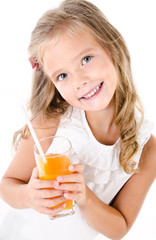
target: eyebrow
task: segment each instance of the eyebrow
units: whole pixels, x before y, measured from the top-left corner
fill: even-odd
[[[87,49],[86,49],[81,52],[72,59],[72,61],[73,61],[80,57],[89,51],[92,51],[93,49],[94,48],[89,48]],[[51,76],[51,78],[55,78],[53,77],[59,74],[58,73],[62,72],[63,74],[63,70],[61,69],[59,69],[55,71]]]
[[[89,51],[92,51],[93,49],[94,48],[90,48],[86,49],[81,52],[73,58],[73,61],[83,55]]]

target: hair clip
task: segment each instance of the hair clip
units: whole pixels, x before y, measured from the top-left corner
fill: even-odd
[[[39,63],[37,61],[34,57],[32,57],[28,58],[28,59],[31,64],[33,70],[34,68],[35,71],[39,71],[40,69]]]

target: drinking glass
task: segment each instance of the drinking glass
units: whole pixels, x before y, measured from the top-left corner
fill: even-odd
[[[57,176],[64,175],[72,174],[72,172],[68,169],[69,167],[72,163],[72,156],[71,149],[72,151],[72,146],[70,142],[67,138],[60,136],[51,136],[49,137],[43,138],[39,140],[39,141],[44,153],[44,156],[41,156],[38,151],[37,148],[36,144],[34,144],[34,153],[38,170],[39,175],[39,179],[44,180],[56,180]],[[74,214],[74,201],[72,200],[67,200],[62,203],[66,203],[66,206],[63,211],[62,211],[55,216],[49,216],[51,220],[52,219],[65,216]],[[52,207],[53,208],[57,208],[60,204],[56,205],[58,206]]]

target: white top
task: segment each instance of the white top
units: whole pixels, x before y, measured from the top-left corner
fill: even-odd
[[[101,144],[96,140],[91,131],[87,122],[84,111],[70,107],[66,113],[65,113],[60,122],[59,127],[56,133],[57,136],[63,136],[69,139],[72,144],[72,159],[73,163],[84,163],[84,175],[85,181],[88,186],[101,200],[107,204],[109,204],[121,188],[132,175],[125,173],[123,169],[119,164],[120,140],[119,138],[114,145],[108,146]],[[40,214],[31,209],[19,210],[12,210],[6,218],[0,229],[0,239],[6,240],[10,240],[14,239],[19,240],[32,240],[36,239],[41,240],[45,239],[48,240],[60,240],[64,239],[73,240],[94,240],[98,233],[95,230],[91,228],[81,216],[78,206],[75,207],[76,214],[52,221],[45,215]],[[135,157],[135,160],[138,165],[144,144],[150,139],[152,128],[152,123],[146,120],[145,119],[139,131],[138,136],[139,150]],[[139,120],[139,115],[137,114],[138,122]],[[51,147],[55,147],[53,142]]]
[[[92,133],[85,116],[85,111],[81,110],[70,107],[67,112],[64,116],[61,121],[58,129],[56,133],[57,136],[63,136],[67,138],[71,141],[73,150],[72,159],[73,163],[77,163],[80,162],[84,164],[84,172],[83,172],[86,183],[89,187],[101,200],[107,204],[109,204],[114,197],[125,183],[133,174],[127,174],[119,164],[120,139],[117,140],[114,145],[105,145],[98,142]],[[138,133],[138,138],[139,150],[135,156],[134,160],[138,165],[143,148],[145,144],[150,138],[153,126],[154,125],[150,122],[145,119]],[[136,117],[137,121],[139,121],[139,114],[140,113],[136,112],[137,116]]]

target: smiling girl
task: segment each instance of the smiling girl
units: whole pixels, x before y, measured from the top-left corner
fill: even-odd
[[[44,214],[54,216],[65,208],[63,202],[67,199],[76,200],[76,213],[72,216],[50,224],[46,222],[47,226],[46,230],[33,227],[35,236],[39,240],[44,231],[46,239],[94,239],[98,232],[111,239],[120,239],[125,236],[133,224],[140,210],[149,189],[156,177],[156,140],[152,133],[152,124],[143,118],[143,110],[136,92],[132,78],[129,53],[124,40],[120,34],[108,21],[98,8],[89,2],[82,0],[65,0],[59,8],[46,12],[39,20],[33,31],[29,48],[30,60],[34,70],[32,92],[29,106],[32,116],[32,123],[39,139],[45,137],[53,135],[66,137],[71,141],[73,149],[73,164],[68,168],[73,174],[57,177],[56,181],[39,180],[33,152],[33,140],[26,126],[15,135],[15,139],[20,136],[16,154],[11,164],[7,170],[1,182],[1,195],[13,208],[31,208],[40,213],[35,221],[45,224]],[[62,202],[58,208],[50,208]],[[68,233],[70,228],[70,237]]]

